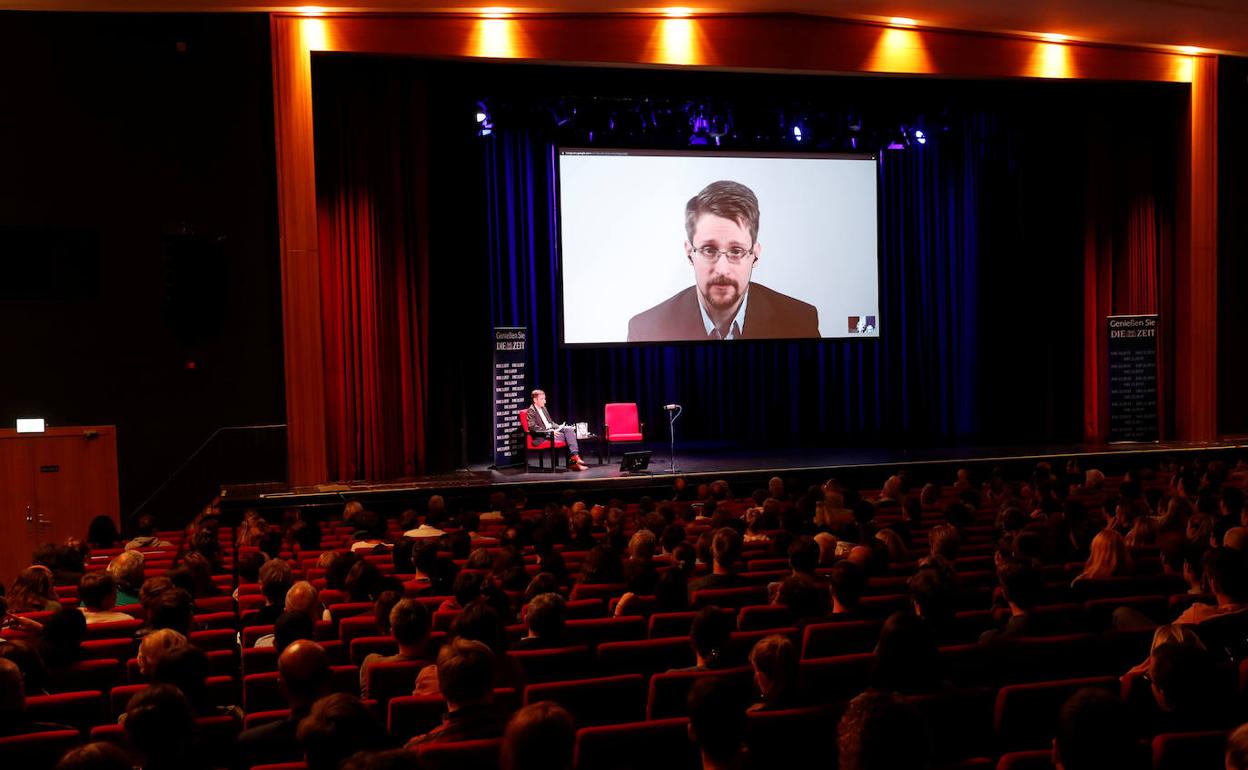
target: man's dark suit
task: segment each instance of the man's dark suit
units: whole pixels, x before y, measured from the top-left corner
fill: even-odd
[[[529,429],[529,433],[538,438],[545,438],[550,432],[542,429],[543,423],[536,406],[530,405],[527,410],[527,418]],[[569,454],[579,456],[579,448],[575,428],[570,426],[560,432],[560,436],[568,445]],[[546,419],[551,426],[556,425],[557,421],[552,418],[548,409],[544,409]]]
[[[782,294],[758,283],[750,283],[744,327],[740,336],[744,339],[786,339],[819,337],[817,310],[814,306]],[[631,318],[629,322],[627,341],[634,342],[677,341],[695,341],[708,339],[698,304],[699,300],[696,286],[691,286],[660,304]]]

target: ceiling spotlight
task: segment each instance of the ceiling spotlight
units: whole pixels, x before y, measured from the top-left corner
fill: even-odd
[[[927,137],[924,131],[920,129],[915,129],[912,135],[915,141],[916,141],[921,145],[926,145]]]
[[[793,127],[793,133],[794,139],[798,142],[802,142],[803,136],[802,129],[800,125],[795,124]]]
[[[916,27],[918,22],[914,18],[895,16],[897,17],[890,17],[889,24],[893,26],[904,27]]]

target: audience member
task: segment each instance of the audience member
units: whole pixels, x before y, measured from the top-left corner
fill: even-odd
[[[528,634],[510,647],[516,650],[529,650],[554,648],[562,645],[566,621],[566,602],[559,594],[551,592],[542,594],[534,598],[527,606],[525,617]]]
[[[127,741],[141,770],[183,770],[207,767],[206,763],[191,750],[194,727],[192,709],[186,697],[174,686],[166,684],[154,684],[132,697],[126,710],[124,722]]]
[[[85,620],[88,625],[107,622],[118,622],[133,620],[131,615],[113,610],[117,602],[117,588],[115,580],[106,570],[86,573],[80,580],[78,594],[84,609]]]
[[[803,705],[804,694],[799,682],[799,652],[796,645],[785,635],[773,634],[758,641],[751,650],[749,660],[753,669],[754,681],[759,693],[759,700],[750,707],[749,711],[782,710]]]
[[[65,754],[55,766],[55,770],[133,770],[134,764],[122,749],[114,744],[102,741],[97,741],[71,750]]]
[[[301,720],[297,729],[297,737],[303,747],[308,770],[338,770],[340,764],[358,752],[382,750],[392,747],[384,728],[371,711],[357,696],[343,693],[333,693],[317,700],[306,717]]]
[[[382,655],[378,653],[370,653],[362,662],[360,668],[360,683],[362,696],[368,699],[368,671],[371,666],[378,663],[407,662],[421,661],[427,659],[427,649],[431,626],[431,617],[424,605],[413,599],[402,599],[390,611],[388,621],[390,632],[398,646],[398,652],[393,655]]]
[[[839,762],[837,770],[921,770],[927,767],[931,753],[931,738],[921,714],[894,694],[882,691],[869,690],[852,699],[842,717],[837,728]]]
[[[572,770],[573,754],[577,726],[574,719],[562,706],[550,701],[542,701],[523,707],[512,716],[505,729],[500,755],[500,770]]]
[[[1069,698],[1059,711],[1052,751],[1052,761],[1056,770],[1099,770],[1131,764],[1131,758],[1139,755],[1136,733],[1128,709],[1119,698],[1101,689],[1085,688]]]
[[[458,638],[441,648],[436,664],[439,687],[447,703],[447,711],[442,725],[423,735],[414,738],[407,744],[410,749],[424,744],[461,741],[501,737],[505,728],[508,714],[493,703],[495,655],[485,643],[465,638]]]
[[[301,758],[302,750],[297,735],[298,724],[308,716],[315,702],[329,693],[330,683],[330,666],[328,656],[320,645],[312,641],[300,640],[289,645],[278,658],[278,670],[281,687],[290,709],[289,715],[281,719],[243,731],[238,738],[238,755],[243,769],[258,765],[295,761]]]

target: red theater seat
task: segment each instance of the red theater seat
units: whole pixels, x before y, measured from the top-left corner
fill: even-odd
[[[50,695],[26,697],[26,717],[33,721],[73,726],[86,735],[92,727],[104,723],[107,719],[103,692],[96,690],[76,692],[69,692]]]
[[[421,744],[416,752],[421,770],[497,770],[499,763],[499,751],[502,743],[501,739],[441,743]]]
[[[588,646],[581,645],[543,650],[521,650],[508,653],[509,657],[513,660],[526,684],[533,684],[577,678],[588,674],[592,669],[592,660]]]
[[[416,679],[422,669],[429,665],[429,661],[374,662],[366,672],[368,698],[376,700],[384,707],[393,698],[411,695],[415,686]]]
[[[696,660],[688,637],[671,637],[645,640],[605,643],[596,647],[599,670],[608,675],[635,673],[647,676],[672,669],[693,666]]]
[[[724,677],[746,688],[753,680],[753,671],[751,667],[741,667],[708,671],[670,672],[651,676],[647,701],[646,718],[652,720],[687,715],[687,693],[699,679],[707,677]]]
[[[801,658],[823,658],[871,651],[876,647],[882,623],[874,620],[810,624],[803,631],[801,646]]]
[[[0,762],[4,767],[25,770],[46,770],[53,767],[63,754],[81,744],[81,735],[76,731],[68,730],[34,733],[0,738]]]
[[[994,728],[999,749],[1003,752],[1043,748],[1052,740],[1059,712],[1063,704],[1079,690],[1089,687],[1101,689],[1116,695],[1120,686],[1116,677],[1091,677],[1002,687],[997,694],[994,709]]]
[[[645,717],[646,683],[644,678],[637,673],[617,676],[531,685],[524,691],[524,706],[544,700],[554,701],[567,709],[575,718],[579,726],[590,726],[638,721]]]
[[[606,403],[604,410],[603,433],[603,445],[606,456],[606,462],[611,463],[611,456],[610,449],[613,444],[638,443],[644,441],[644,425],[640,422],[637,403]]]
[[[566,622],[565,638],[568,645],[587,645],[592,646],[602,643],[645,639],[646,629],[646,620],[638,616],[624,616],[616,618],[599,618],[580,620],[570,620]]]
[[[700,766],[700,756],[688,737],[688,720],[683,717],[618,725],[583,728],[577,731],[574,764],[576,770],[635,770],[640,767],[649,770],[687,770]]]
[[[694,591],[691,596],[691,604],[693,608],[698,609],[709,606],[717,606],[721,608],[739,608],[752,605],[766,604],[768,599],[766,585],[761,585],[732,588],[706,589]]]

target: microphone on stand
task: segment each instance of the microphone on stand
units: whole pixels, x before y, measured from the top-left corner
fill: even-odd
[[[663,407],[665,411],[674,411],[680,409],[681,407],[679,404],[674,403],[668,404]]]

